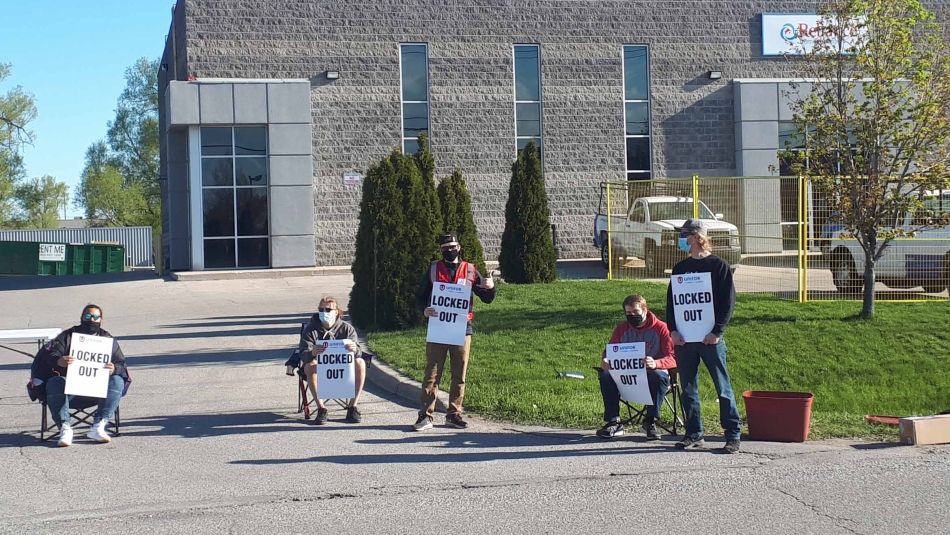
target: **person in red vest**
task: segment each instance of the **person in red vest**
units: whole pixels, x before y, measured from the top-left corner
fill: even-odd
[[[413,426],[414,431],[421,431],[432,428],[436,397],[447,356],[451,357],[451,387],[449,396],[450,400],[446,422],[448,426],[460,429],[468,428],[468,423],[462,418],[462,404],[464,396],[465,379],[471,342],[473,313],[472,308],[474,297],[468,303],[468,319],[464,346],[458,346],[427,342],[426,347],[426,366],[422,385],[421,406],[417,420]],[[426,317],[436,316],[437,312],[430,306],[433,283],[444,283],[465,284],[471,286],[474,294],[484,303],[490,303],[494,300],[496,292],[492,278],[482,276],[477,270],[475,265],[460,259],[461,247],[455,235],[447,234],[439,237],[439,243],[443,260],[432,262],[424,277],[417,296],[418,304]]]

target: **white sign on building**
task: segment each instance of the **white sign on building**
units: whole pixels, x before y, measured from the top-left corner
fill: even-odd
[[[834,29],[830,28],[825,18],[817,14],[779,14],[763,13],[761,17],[762,33],[762,56],[804,55],[813,51],[815,47],[815,43],[821,39],[834,36]],[[849,50],[853,45],[855,36],[846,36],[844,40],[844,50]]]
[[[66,244],[39,244],[39,261],[47,261],[60,262],[65,261],[66,251]]]
[[[364,175],[356,171],[345,171],[342,176],[343,184],[347,186],[361,186],[364,180]]]

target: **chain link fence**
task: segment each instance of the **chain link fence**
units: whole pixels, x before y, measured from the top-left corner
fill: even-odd
[[[687,218],[700,218],[706,223],[713,245],[713,252],[732,264],[737,291],[763,293],[802,302],[815,299],[861,299],[863,251],[857,241],[846,234],[812,183],[799,177],[696,177],[692,178],[602,183],[593,236],[609,279],[667,280],[672,266],[687,255],[676,248],[679,229]],[[946,299],[950,270],[950,227],[936,226],[892,241],[878,264],[875,291],[880,299]],[[925,216],[936,222],[935,214],[950,212],[950,192],[925,201],[926,212],[907,214],[907,226]]]

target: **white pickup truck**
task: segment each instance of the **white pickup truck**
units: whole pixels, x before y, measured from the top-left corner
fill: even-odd
[[[686,219],[691,218],[693,213],[693,199],[689,197],[659,196],[639,197],[632,202],[626,215],[610,215],[610,233],[612,237],[608,252],[608,230],[607,215],[602,213],[596,214],[594,229],[594,245],[600,249],[602,262],[607,266],[611,254],[614,259],[634,257],[643,259],[648,276],[659,276],[687,255],[677,249],[679,231]],[[734,266],[742,259],[737,226],[722,220],[722,215],[714,214],[704,203],[699,202],[699,217],[706,225],[713,244],[713,252]]]
[[[939,293],[950,287],[950,225],[938,225],[941,220],[946,221],[950,214],[950,190],[945,190],[940,196],[934,194],[916,214],[906,213],[901,228],[909,233],[913,229],[939,222],[936,224],[914,232],[912,237],[897,238],[891,241],[875,265],[875,280],[889,287],[902,289],[920,287],[929,293]],[[859,243],[845,234],[840,225],[830,222],[825,225],[821,250],[831,272],[834,283],[839,292],[847,294],[858,294],[863,286],[865,255]]]

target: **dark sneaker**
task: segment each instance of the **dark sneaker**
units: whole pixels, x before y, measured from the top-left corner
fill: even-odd
[[[314,425],[323,425],[327,422],[328,416],[328,410],[325,408],[319,408],[313,421]]]
[[[675,446],[678,449],[704,448],[705,444],[704,439],[701,437],[696,438],[688,436],[684,436],[683,439],[676,443]]]
[[[357,407],[348,407],[346,415],[346,421],[349,423],[360,423],[362,420],[361,414]]]
[[[643,424],[642,428],[645,434],[647,440],[651,441],[660,440],[660,437],[657,432],[657,427],[653,424]]]
[[[608,439],[625,435],[624,425],[619,422],[608,422],[596,432],[597,436],[603,438]]]
[[[721,449],[722,453],[730,454],[734,454],[739,452],[740,448],[740,439],[729,439]]]
[[[432,428],[433,426],[432,418],[426,415],[420,415],[416,422],[413,425],[413,429],[416,431],[422,431],[427,430]]]
[[[446,424],[451,427],[459,429],[465,429],[470,425],[462,418],[461,414],[456,413],[446,415]]]

